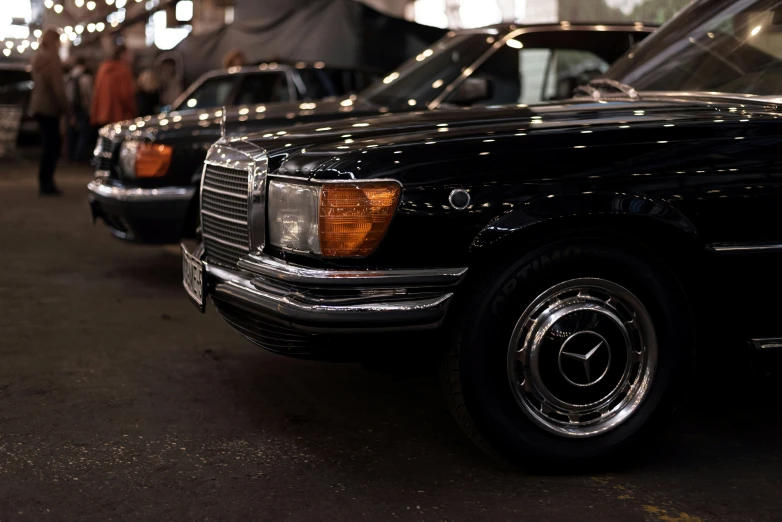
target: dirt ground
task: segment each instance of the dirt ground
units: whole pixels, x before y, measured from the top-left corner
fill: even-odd
[[[767,363],[726,361],[708,385],[698,385],[666,438],[631,461],[598,474],[547,476],[503,468],[473,447],[450,418],[433,376],[399,378],[367,372],[358,365],[306,362],[269,354],[249,344],[227,326],[210,306],[202,316],[188,301],[180,285],[180,259],[176,248],[132,246],[112,238],[102,224],[90,224],[85,185],[91,177],[87,167],[61,167],[58,181],[67,194],[59,199],[40,199],[37,194],[34,158],[0,162],[0,520],[386,520],[467,521],[492,520],[753,521],[782,519],[778,374]]]

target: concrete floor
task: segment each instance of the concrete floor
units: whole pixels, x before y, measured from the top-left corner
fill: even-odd
[[[307,362],[271,355],[249,344],[225,325],[211,307],[202,317],[188,301],[180,285],[180,260],[176,249],[128,245],[110,237],[103,225],[90,225],[85,186],[91,175],[86,168],[61,168],[58,181],[67,194],[59,199],[38,199],[31,160],[0,160],[0,471],[0,520],[422,520],[518,520],[737,521],[782,520],[778,373],[728,360],[715,377],[700,385],[665,439],[633,460],[594,475],[542,476],[501,467],[469,444],[447,412],[434,379],[426,376],[402,379],[369,373],[356,365]]]

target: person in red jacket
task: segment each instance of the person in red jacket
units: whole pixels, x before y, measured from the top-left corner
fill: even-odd
[[[94,84],[90,116],[90,123],[95,126],[101,126],[118,121],[130,119],[136,117],[137,113],[135,97],[134,80],[130,65],[131,57],[130,51],[123,45],[119,45],[115,49],[111,60],[104,61],[99,67]]]

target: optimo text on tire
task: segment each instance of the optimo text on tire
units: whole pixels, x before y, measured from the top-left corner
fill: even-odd
[[[689,316],[684,293],[667,267],[646,248],[601,239],[577,239],[546,245],[530,253],[503,261],[471,283],[462,302],[463,315],[453,322],[457,334],[441,370],[447,400],[458,422],[479,446],[516,464],[567,463],[588,461],[624,450],[659,428],[672,409],[690,355]]]

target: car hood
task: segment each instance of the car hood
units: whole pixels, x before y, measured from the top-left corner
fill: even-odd
[[[583,148],[620,142],[627,129],[647,128],[642,139],[662,142],[672,131],[670,127],[707,128],[718,123],[726,125],[738,124],[751,118],[778,117],[776,104],[688,95],[672,96],[647,94],[642,101],[571,101],[567,103],[426,111],[355,118],[293,127],[279,131],[222,140],[224,144],[241,141],[265,151],[269,157],[269,172],[282,175],[325,180],[383,177],[400,177],[402,172],[421,167],[447,155],[451,160],[465,154],[495,155],[525,150],[524,137],[546,136],[544,150],[564,147]],[[541,150],[540,140],[535,140],[536,147],[523,153],[535,154]],[[618,133],[606,140],[602,130]]]
[[[280,103],[233,106],[225,108],[226,114],[226,133],[227,137],[238,136],[273,128],[288,127],[302,121],[349,117],[354,114],[380,114],[382,109],[375,106],[364,100],[354,97],[340,100],[325,100],[314,102]],[[223,118],[223,108],[211,108],[209,109],[188,109],[162,113],[114,123],[105,128],[112,130],[115,136],[126,139],[130,137],[161,142],[177,138],[199,136],[203,138],[213,136],[213,142],[221,135],[221,122]]]

